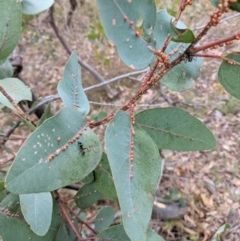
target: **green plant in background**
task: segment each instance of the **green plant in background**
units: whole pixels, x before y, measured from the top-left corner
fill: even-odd
[[[58,189],[81,181],[85,183],[73,198],[79,208],[84,209],[89,207],[103,196],[118,201],[122,214],[122,225],[109,227],[114,219],[114,210],[110,208],[100,209],[95,221],[96,231],[89,227],[95,235],[95,240],[150,241],[160,241],[165,240],[148,228],[157,185],[161,177],[163,165],[159,153],[161,149],[184,151],[203,151],[215,148],[216,142],[210,130],[196,118],[183,110],[171,107],[148,109],[135,114],[134,110],[137,102],[152,86],[159,82],[174,91],[182,91],[192,88],[199,75],[203,62],[202,57],[221,58],[222,62],[218,74],[220,84],[234,97],[240,99],[239,79],[240,67],[240,53],[232,53],[225,56],[216,56],[201,52],[209,48],[229,43],[240,38],[240,32],[200,45],[198,43],[210,28],[217,26],[221,15],[229,10],[228,6],[222,4],[217,1],[213,1],[217,9],[210,17],[208,23],[197,36],[179,20],[184,9],[193,2],[182,0],[179,4],[179,10],[174,19],[164,8],[158,12],[154,1],[142,0],[123,1],[119,0],[97,0],[101,20],[108,40],[116,46],[119,56],[126,65],[137,70],[150,67],[142,82],[141,88],[116,113],[100,113],[89,121],[85,120],[91,108],[81,84],[81,72],[76,53],[72,53],[67,63],[61,80],[57,89],[64,106],[57,114],[51,117],[48,107],[37,127],[16,103],[22,100],[31,100],[31,91],[20,80],[12,77],[11,66],[7,58],[16,46],[20,35],[22,14],[36,14],[50,7],[54,1],[47,0],[36,3],[32,0],[17,1],[13,0],[0,0],[0,60],[2,65],[0,69],[0,102],[14,111],[34,129],[18,152],[4,182],[5,188],[10,192],[3,200],[0,207],[0,234],[4,241],[12,241],[17,236],[19,241],[32,240],[56,241],[67,240],[90,240],[79,231],[77,222],[82,222],[59,196]],[[108,123],[105,131],[104,148],[94,129]],[[238,11],[238,2],[229,4],[230,9]],[[89,39],[99,38],[97,33],[91,32]],[[73,215],[74,221],[70,219],[69,214]],[[2,181],[0,191],[4,189]],[[170,198],[174,197],[173,190]]]

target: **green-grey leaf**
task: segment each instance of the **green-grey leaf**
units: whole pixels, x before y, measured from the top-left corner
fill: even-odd
[[[53,241],[76,241],[76,235],[73,231],[66,219],[62,220],[62,223],[59,229],[55,240]],[[75,227],[78,229],[78,223],[76,219],[77,218],[71,217],[71,221],[73,222]]]
[[[11,241],[16,240],[16,236],[18,241],[24,241],[28,240],[41,241],[52,241],[55,239],[58,229],[60,225],[60,209],[56,201],[54,200],[53,204],[52,221],[49,230],[45,236],[38,236],[32,231],[22,215],[19,202],[19,196],[10,193],[3,201],[0,206],[1,210],[0,215],[1,222],[0,229],[0,235],[4,241]],[[14,232],[12,231],[14,226]]]
[[[229,7],[232,11],[233,10],[240,12],[240,0],[239,0],[236,2],[230,3],[229,1]]]
[[[0,181],[0,191],[1,191],[5,190],[4,183],[4,181]]]
[[[114,180],[123,218],[123,222],[126,232],[132,241],[145,241],[148,224],[151,217],[152,208],[156,189],[159,179],[161,171],[161,162],[157,146],[147,133],[143,129],[136,125],[132,126],[131,121],[130,114],[122,111],[118,111],[112,122],[110,122],[106,130],[105,140],[107,153]],[[130,155],[131,150],[134,155],[133,161]],[[132,133],[133,127],[135,131],[134,136]]]
[[[111,207],[103,207],[98,213],[96,217],[94,222],[95,226],[95,229],[99,232],[103,231],[105,229],[110,226],[114,219],[115,212],[113,208]]]
[[[4,190],[2,191],[0,191],[0,204],[2,201],[6,196],[6,191]],[[1,235],[0,234],[0,236],[1,236]]]
[[[193,33],[192,30],[191,30],[187,28],[183,30],[181,29],[176,28],[174,25],[172,26],[176,29],[177,35],[173,37],[172,38],[171,40],[175,42],[188,43],[192,43],[195,38]]]
[[[17,103],[22,100],[32,100],[32,94],[29,87],[25,85],[22,81],[16,78],[7,78],[0,80],[0,85],[15,102]],[[1,103],[5,106],[14,110],[15,110],[14,106],[10,103],[6,97],[1,93],[0,94],[0,103]]]
[[[117,195],[113,179],[111,170],[109,164],[107,156],[104,152],[103,154],[100,163],[94,171],[94,180],[93,184],[96,189],[101,193],[103,194],[103,196],[109,199],[113,199],[118,200]]]
[[[210,0],[213,6],[216,6],[214,7],[218,8],[219,1],[217,0]]]
[[[153,56],[153,52],[150,51],[147,45],[150,44],[154,45],[153,42],[152,32],[156,19],[156,7],[154,1],[138,0],[127,1],[117,0],[96,0],[100,11],[100,15],[104,28],[106,34],[109,40],[112,44],[116,45],[118,53],[124,63],[128,66],[134,69],[142,69],[148,66]],[[145,43],[138,37],[136,35],[134,31],[129,24],[131,20],[133,23],[133,27],[140,33],[142,37],[147,43]],[[129,20],[123,20],[125,15]]]
[[[193,87],[196,79],[198,78],[203,62],[202,58],[196,58],[191,62],[185,62],[183,61],[178,65],[173,68],[165,75],[161,78],[160,82],[170,89],[176,91],[183,91],[189,89]],[[173,17],[168,14],[166,10],[162,10],[157,13],[157,18],[154,30],[154,36],[156,40],[156,46],[158,50],[162,48],[168,34],[173,37],[175,36],[175,32],[171,24]],[[177,53],[171,55],[170,62],[176,58],[185,51],[189,44],[182,43],[179,47],[179,43],[175,42],[170,42],[165,52],[167,54],[174,51],[174,50],[178,49]],[[179,22],[178,24],[184,25]]]
[[[109,240],[128,241],[133,241],[131,240],[130,240],[125,231],[123,225],[114,225],[116,226],[109,227],[109,228],[104,230],[97,235],[96,241]],[[150,229],[147,229],[146,240],[147,241],[165,241],[162,237],[157,234]]]
[[[78,207],[82,209],[85,209],[92,206],[94,203],[102,197],[102,194],[97,191],[95,187],[91,184],[85,184],[77,193],[74,197],[74,199]]]
[[[7,189],[14,193],[20,194],[46,192],[52,191],[61,187],[80,181],[92,171],[93,171],[101,159],[102,153],[102,147],[98,138],[90,128],[84,130],[82,129],[86,123],[82,114],[78,111],[71,108],[64,107],[54,116],[47,120],[29,136],[19,151],[13,164],[10,168],[6,178],[6,183]],[[81,142],[86,149],[84,156],[80,149],[78,142]],[[79,131],[83,133],[80,135]],[[53,159],[49,157],[54,156]]]
[[[4,63],[0,64],[0,79],[9,78],[13,76],[13,68],[8,58]]]
[[[226,61],[224,61],[222,62],[218,71],[218,77],[219,81],[227,92],[236,98],[240,99],[240,52],[236,53],[233,53],[226,56],[226,58],[233,60],[236,64],[230,64]]]
[[[21,5],[20,1],[12,0],[1,0],[0,3],[0,30],[1,28],[0,35],[0,64],[4,63],[5,62],[7,57],[13,50],[17,44],[20,36],[21,29],[21,25],[22,21],[21,20],[22,14]]]
[[[147,110],[141,112],[136,115],[136,122],[150,135],[157,145],[159,149],[165,149],[181,151],[196,151],[212,149],[216,146],[216,142],[214,137],[210,130],[200,121],[196,118],[192,116],[188,113],[180,109],[176,108],[168,107],[170,108],[155,108]]]
[[[54,2],[54,0],[43,0],[39,1],[33,0],[22,0],[22,9],[23,13],[29,15],[33,15],[41,12],[49,8]]]
[[[231,9],[239,12],[240,10],[240,0],[236,0],[238,1],[231,3],[233,2],[229,2],[229,8]],[[216,7],[217,8],[218,8],[219,0],[211,0],[212,5]]]
[[[70,57],[66,65],[64,72],[63,80],[60,81],[58,85],[58,92],[65,106],[73,108],[78,110],[85,115],[89,114],[90,106],[87,97],[83,89],[81,79],[81,71],[80,67],[78,63],[78,59],[75,50]]]
[[[51,224],[52,215],[53,207],[53,202],[51,194],[49,192],[45,193],[20,194],[20,200],[21,210],[25,219],[30,226],[31,230],[35,233],[40,236],[45,236],[48,231]]]
[[[38,125],[39,126],[46,120],[52,116],[51,109],[51,104],[50,102],[47,106],[47,108],[45,110],[43,115],[42,115]]]
[[[84,182],[85,184],[89,184],[93,182],[94,180],[94,176],[92,171],[88,176],[87,176],[81,181]]]
[[[220,235],[225,233],[227,229],[228,231],[228,229],[232,227],[227,223],[225,224],[224,224],[218,228],[218,229],[211,240],[212,241],[218,241],[222,240],[220,237]]]

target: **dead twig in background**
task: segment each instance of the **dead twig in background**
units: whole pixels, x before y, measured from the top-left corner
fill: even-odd
[[[71,55],[72,51],[61,34],[59,33],[58,28],[55,23],[53,12],[54,12],[54,7],[52,6],[49,11],[49,18],[50,18],[49,22],[55,33],[63,46],[69,55]],[[88,64],[82,60],[78,57],[78,63],[84,68],[92,74],[99,82],[103,82],[105,81],[103,77],[94,69]],[[117,95],[116,91],[113,90],[109,87],[111,86],[106,85],[105,88],[108,94],[110,93],[111,97],[112,98],[116,96]]]

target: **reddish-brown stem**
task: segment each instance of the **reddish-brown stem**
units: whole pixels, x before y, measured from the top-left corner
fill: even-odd
[[[75,217],[78,221],[78,222],[82,223],[88,227],[94,234],[95,234],[99,233],[95,230],[87,223],[78,217],[74,212],[75,211],[72,211],[67,205],[67,208],[74,217],[75,215]]]
[[[175,25],[176,25],[181,16],[181,15],[185,9],[187,5],[191,5],[189,2],[188,4],[186,0],[181,0],[181,2],[179,6],[179,10],[176,17],[174,21]]]
[[[130,104],[136,102],[143,94],[147,92],[148,88],[149,89],[157,82],[171,69],[175,66],[179,64],[181,61],[185,59],[185,53],[183,53],[180,55],[167,66],[154,76],[154,73],[156,69],[159,62],[157,60],[154,66],[149,72],[146,76],[146,80],[143,81],[146,83],[148,83],[141,87],[141,88],[135,95],[132,99],[128,101],[129,102],[119,109],[125,111],[130,108]],[[93,128],[104,124],[109,122],[113,119],[114,115],[113,112],[112,114],[101,120],[97,122],[90,123],[88,127]],[[153,78],[152,80],[150,79]]]
[[[153,67],[152,68],[144,78],[145,79],[141,82],[143,83],[142,86],[146,85],[148,81],[150,81],[154,73],[158,66],[159,62],[159,60],[157,59]]]
[[[236,65],[240,65],[240,63],[232,59],[230,59],[220,55],[208,54],[196,54],[193,56],[200,57],[213,58],[227,61],[228,63]]]
[[[212,58],[219,59],[223,60],[224,58],[224,57],[220,55],[208,54],[195,54],[193,55],[197,57],[201,57]]]
[[[78,239],[78,241],[84,241],[85,239],[81,237],[79,233],[75,227],[74,224],[68,215],[67,210],[66,212],[65,205],[60,201],[59,200],[59,205],[63,214],[65,217],[71,228],[75,234]]]
[[[229,37],[198,47],[193,48],[199,41],[208,31],[212,26],[217,26],[219,19],[222,14],[222,10],[218,10],[212,14],[208,23],[184,52],[171,62],[164,65],[161,71],[154,75],[155,69],[160,67],[158,65],[160,60],[157,60],[154,66],[149,72],[144,79],[142,86],[132,99],[127,102],[121,109],[125,111],[131,106],[131,103],[134,103],[156,83],[170,70],[175,66],[179,64],[182,60],[186,59],[186,51],[190,51],[191,54],[195,53],[212,46],[223,43],[231,41],[234,39],[240,39],[239,33]],[[107,117],[97,122],[91,123],[90,128],[96,127],[106,123],[112,120],[115,114],[112,114]],[[186,6],[191,4],[191,1],[182,0],[180,5],[179,12],[176,18],[176,23],[180,17]],[[196,56],[203,57],[211,57],[220,59],[221,57],[214,55],[202,55],[196,54]],[[152,47],[151,50],[158,56],[163,57],[165,56],[160,55],[159,51],[155,51]],[[167,37],[164,44],[163,49],[164,51],[167,46],[168,41],[168,37]],[[120,9],[122,13],[125,20],[129,22],[128,18],[124,14]]]
[[[231,41],[236,40],[236,36],[239,36],[235,34],[234,35],[227,37],[212,41],[206,44],[204,44],[198,47],[195,47],[191,49],[191,53],[195,53],[200,51],[205,50],[212,47],[217,46],[221,44],[223,44]]]
[[[218,16],[222,14],[222,11],[218,10],[212,14],[208,23],[207,24],[198,35],[190,45],[188,49],[192,48],[195,44],[199,42],[199,41],[203,36],[207,34],[208,30],[213,26],[217,26],[213,24],[212,17],[213,16],[215,15]]]
[[[170,39],[170,34],[168,34],[163,46],[161,51],[164,53],[169,43]]]
[[[62,200],[65,204],[66,203],[69,201],[73,200],[74,198],[75,197],[72,197]]]

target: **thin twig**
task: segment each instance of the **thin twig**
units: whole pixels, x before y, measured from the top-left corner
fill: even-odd
[[[43,100],[38,104],[27,111],[27,114],[30,114],[34,112],[40,107],[50,102],[61,98],[57,95],[55,96],[50,96],[43,99],[45,100]],[[7,140],[17,127],[21,124],[21,120],[20,120],[16,122],[8,131],[5,135],[5,143]]]
[[[68,210],[69,210],[71,214],[75,216],[75,217],[78,221],[78,222],[82,223],[88,227],[94,234],[98,234],[99,233],[95,230],[87,223],[78,217],[79,216],[75,214],[74,211],[73,211],[67,206],[66,206]]]
[[[124,78],[129,78],[131,76],[139,74],[144,73],[149,69],[147,68],[142,70],[141,70],[128,73],[117,76],[111,79],[110,79],[98,84],[84,88],[84,91],[88,91],[96,88],[101,87],[108,84]]]
[[[185,0],[181,0],[181,3],[179,5],[179,9],[176,17],[174,21],[175,25],[176,25],[180,18],[187,5],[191,5],[192,4],[188,3],[189,2]]]
[[[74,225],[74,224],[69,217],[67,211],[65,209],[65,205],[59,201],[59,205],[63,214],[71,228],[75,234],[79,241],[83,241],[86,240],[82,238]]]
[[[227,21],[240,16],[240,13],[237,13],[237,14],[227,17],[224,18],[220,20],[220,23],[223,23]],[[204,25],[197,27],[192,30],[200,30],[204,28],[206,26]]]
[[[240,32],[237,33],[230,36],[215,40],[212,41],[205,44],[201,45],[197,47],[192,48],[191,53],[196,53],[200,51],[205,50],[212,47],[222,45],[220,44],[225,44],[234,40],[238,40],[236,39],[240,38]]]

